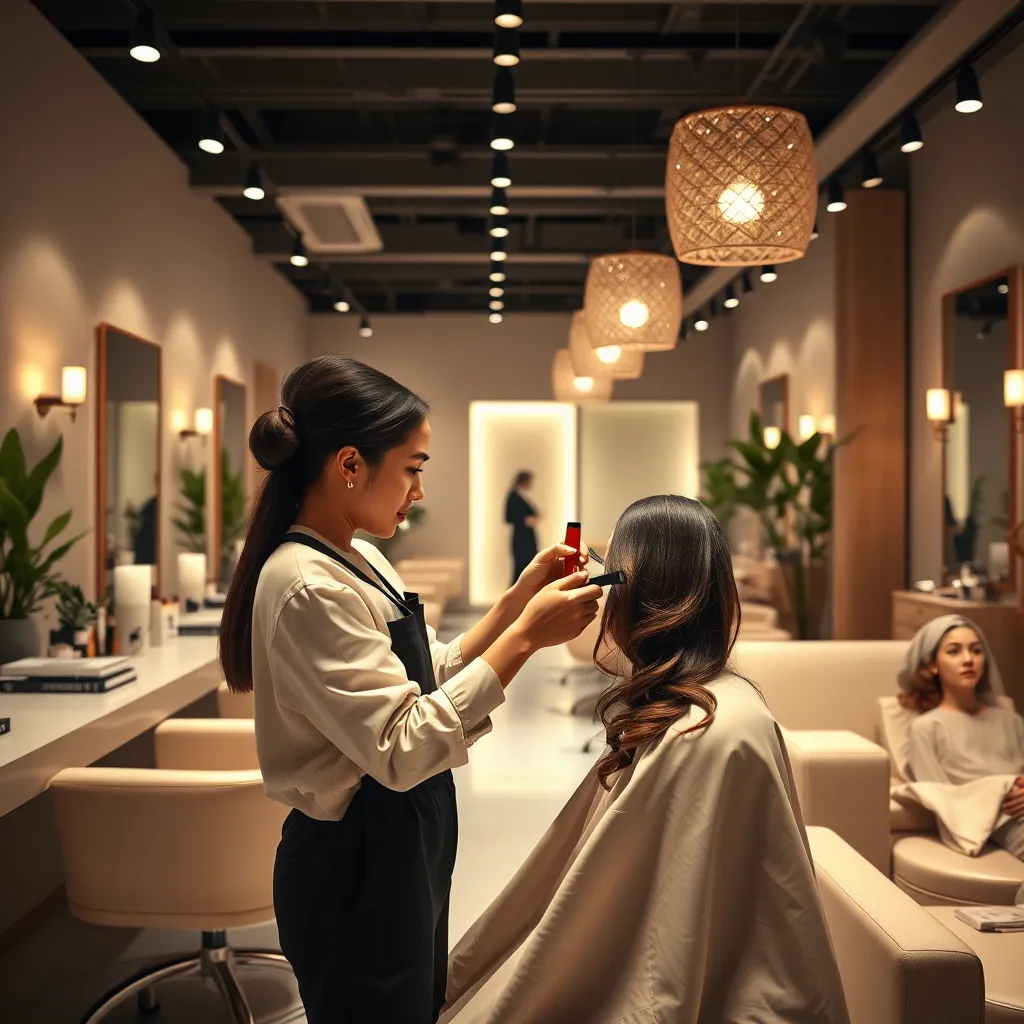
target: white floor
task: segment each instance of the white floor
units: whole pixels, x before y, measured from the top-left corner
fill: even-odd
[[[601,745],[585,755],[581,748],[599,729],[589,720],[566,713],[575,698],[597,691],[601,679],[574,674],[567,687],[558,684],[570,660],[560,648],[535,655],[506,692],[506,703],[492,716],[493,731],[472,748],[469,764],[456,772],[460,811],[460,848],[453,884],[450,933],[452,946],[511,877],[594,762]],[[63,911],[52,916],[0,959],[0,1018],[7,1024],[76,1024],[93,1001],[146,962],[188,951],[198,945],[198,936],[152,931],[141,932],[86,926]],[[156,1017],[139,1015],[131,1003],[108,1018],[111,1024],[145,1020],[168,1024],[218,1024],[227,1020],[216,993],[196,984],[169,983],[161,1011]],[[272,971],[263,971],[246,986],[263,1021],[302,1021],[290,983]],[[274,925],[231,932],[228,940],[236,947],[274,947],[277,941]],[[442,635],[446,640],[474,619],[447,620]]]

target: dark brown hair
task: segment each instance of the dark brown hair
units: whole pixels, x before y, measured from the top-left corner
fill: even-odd
[[[258,464],[268,472],[250,514],[245,544],[228,590],[220,631],[220,659],[226,682],[235,693],[252,690],[252,612],[260,572],[293,523],[308,487],[320,476],[328,459],[345,446],[354,446],[373,472],[389,450],[400,445],[426,417],[430,408],[424,400],[383,373],[347,356],[323,356],[299,365],[288,374],[282,388],[282,407],[259,416],[250,433],[249,447]]]
[[[633,668],[631,678],[613,681],[600,697],[596,710],[605,728],[609,750],[598,762],[601,784],[610,789],[610,777],[631,763],[639,746],[658,739],[695,704],[705,716],[684,732],[705,728],[713,722],[718,702],[706,685],[725,672],[740,625],[740,605],[729,544],[716,517],[699,501],[674,495],[658,495],[639,500],[626,509],[616,523],[606,560],[607,571],[624,569],[627,583],[611,588],[593,657],[607,675],[617,674],[609,659],[606,636]]]
[[[514,487],[518,488],[530,482],[534,479],[534,475],[531,471],[525,470],[517,472],[514,482]]]
[[[965,620],[952,626],[943,633],[936,644],[909,679],[910,689],[899,693],[897,699],[903,708],[921,714],[932,710],[940,705],[943,699],[943,691],[939,674],[931,668],[936,662],[939,650],[949,633],[956,629],[967,628],[973,631],[985,649],[985,668],[975,690],[979,700],[985,703],[995,703],[990,678],[991,655],[976,628]]]

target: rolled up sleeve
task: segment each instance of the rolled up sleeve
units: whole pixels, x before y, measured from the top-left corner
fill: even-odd
[[[441,771],[466,764],[468,747],[490,728],[488,714],[504,700],[501,684],[491,667],[481,659],[462,666],[461,644],[436,645],[449,651],[442,660],[447,679],[434,693],[422,694],[419,680],[410,680],[388,637],[378,629],[362,597],[348,586],[307,586],[292,595],[280,612],[271,645],[271,666],[278,702],[304,717],[364,772],[389,789],[405,792]],[[432,642],[431,651],[435,672],[441,675]]]

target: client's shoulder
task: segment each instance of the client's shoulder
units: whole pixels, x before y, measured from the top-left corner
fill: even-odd
[[[727,672],[709,683],[704,687],[713,695],[716,703],[713,720],[707,727],[692,734],[701,737],[703,745],[728,752],[750,743],[775,742],[777,735],[777,724],[755,684],[743,677]],[[689,712],[677,721],[669,730],[669,734],[680,735],[701,721],[705,714],[700,707],[692,707]]]

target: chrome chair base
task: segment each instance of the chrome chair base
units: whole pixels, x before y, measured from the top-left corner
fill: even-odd
[[[203,946],[198,953],[184,955],[144,968],[100,999],[82,1019],[82,1024],[97,1024],[117,1006],[135,995],[140,1011],[157,1014],[160,1007],[156,985],[171,978],[193,973],[213,981],[229,1011],[233,1024],[256,1024],[250,1006],[235,971],[234,966],[266,965],[290,971],[290,964],[281,952],[269,949],[250,949],[236,950],[227,945],[226,934],[221,932],[203,932]]]

